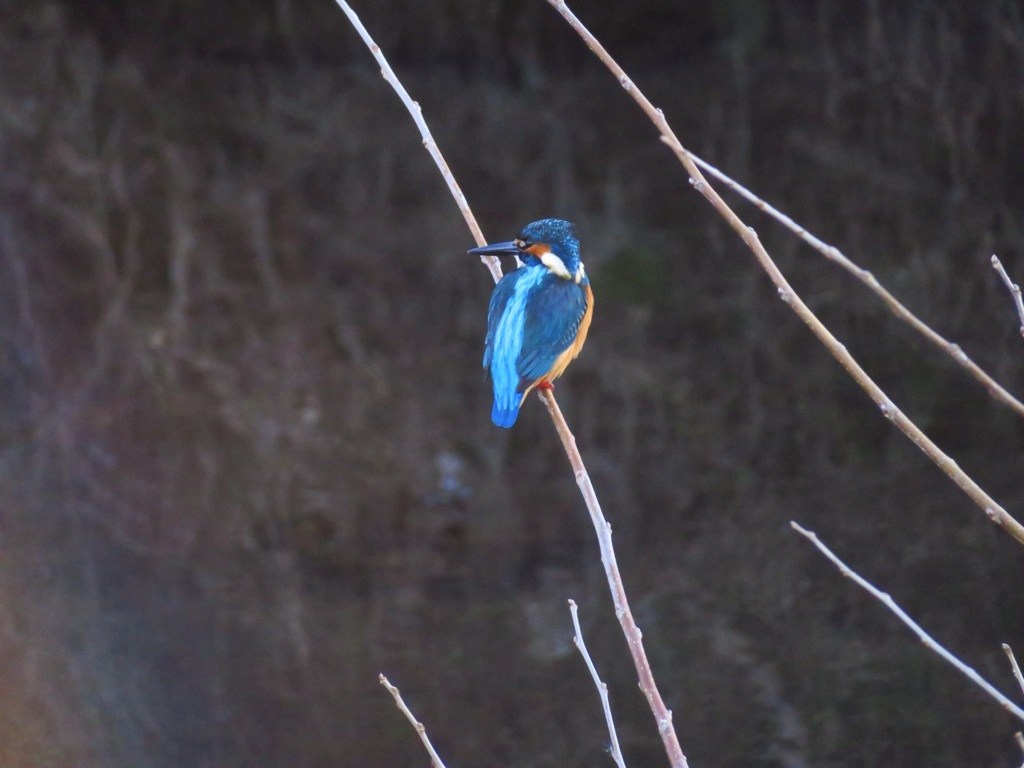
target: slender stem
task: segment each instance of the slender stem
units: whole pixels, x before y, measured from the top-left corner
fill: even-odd
[[[382,52],[361,22],[358,16],[345,0],[335,0],[365,43],[380,66],[382,77],[395,91],[413,119],[421,135],[424,146],[434,160],[446,183],[478,245],[482,246],[487,243],[462,191],[436,143],[423,117],[420,105],[412,99],[388,63]],[[489,269],[496,283],[502,276],[499,258],[491,255],[482,255],[481,259]]]
[[[1023,692],[1024,690],[1024,677],[1018,664],[1012,649],[1009,645],[1004,643],[1002,647],[1010,662],[1012,672]]]
[[[591,517],[599,543],[602,561],[611,592],[617,617],[627,640],[632,659],[638,675],[640,687],[646,698],[653,714],[667,754],[673,768],[684,768],[689,764],[682,750],[672,722],[672,713],[665,704],[657,687],[642,641],[642,632],[636,624],[630,609],[624,585],[618,568],[612,543],[611,526],[604,516],[589,476],[585,468],[574,437],[569,430],[551,390],[540,390],[539,395],[546,405],[558,432]]]
[[[575,632],[574,643],[581,654],[589,670],[600,697],[611,741],[611,755],[619,768],[626,768],[622,754],[611,710],[607,684],[601,680],[594,663],[586,647],[578,616],[578,607],[574,600],[569,599],[569,604]]]
[[[688,151],[687,153],[695,164],[789,229],[804,241],[859,280],[883,300],[893,314],[938,347],[969,372],[977,381],[983,385],[991,397],[1009,407],[1024,418],[1024,404],[1010,393],[970,358],[960,346],[946,339],[921,320],[887,290],[872,273],[856,264],[837,248],[824,242],[786,215],[706,161]],[[1021,331],[1024,335],[1024,307],[1020,303],[1020,290],[1018,286],[1015,295],[1022,322]],[[1012,294],[1013,287],[1005,273],[1001,272]],[[993,255],[993,266],[999,261]]]
[[[729,224],[752,252],[777,288],[780,297],[800,318],[850,375],[867,393],[886,417],[916,445],[981,508],[1019,542],[1024,544],[1024,527],[991,497],[900,410],[859,364],[842,343],[838,341],[795,292],[768,254],[755,231],[746,225],[710,185],[670,127],[661,110],[656,108],[566,5],[564,0],[546,0],[560,13],[613,74],[656,126],[664,143],[671,149],[690,175],[691,183]]]
[[[392,695],[398,708],[414,727],[431,759],[433,768],[445,768],[444,764],[432,745],[423,724],[417,720],[402,698],[398,688],[391,684],[382,673],[379,677],[379,681]]]
[[[1012,281],[1001,262],[996,255],[992,255],[991,260],[993,267],[998,273],[1010,292],[1014,302],[1021,323],[1020,332],[1024,337],[1024,299],[1022,299],[1022,292],[1020,286]]]
[[[1024,721],[1024,711],[980,676],[975,670],[966,664],[936,641],[896,604],[890,595],[884,593],[854,571],[835,555],[813,532],[803,528],[795,522],[790,522],[791,527],[806,538],[836,566],[842,575],[849,578],[882,603],[916,634],[925,646],[936,653],[962,673],[994,699],[1007,711],[1019,719]]]

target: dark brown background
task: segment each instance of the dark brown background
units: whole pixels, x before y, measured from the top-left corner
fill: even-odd
[[[329,0],[10,3],[0,13],[0,764],[7,766],[426,766],[419,743],[376,680],[382,670],[400,685],[451,767],[610,765],[597,695],[572,647],[567,597],[580,602],[590,647],[608,681],[630,765],[663,765],[664,756],[613,616],[588,519],[546,413],[533,399],[510,434],[490,425],[490,393],[479,368],[489,275],[465,250],[473,243],[409,119],[339,9]],[[812,528],[982,673],[1014,692],[1000,642],[1024,651],[1023,552],[892,427],[784,305],[749,253],[698,195],[633,103],[545,1],[375,1],[355,4],[423,111],[489,237],[505,240],[530,219],[555,215],[576,221],[598,302],[590,343],[557,389],[616,534],[619,558],[656,673],[693,766],[1006,766],[1019,764],[1012,721],[788,530],[792,518]],[[1008,295],[987,263],[993,251],[1024,281],[1024,14],[1017,2],[580,2],[575,9],[670,119],[685,143],[839,246],[1019,395],[1024,389],[1024,354]],[[740,206],[801,293],[906,412],[1019,519],[1024,509],[1024,427],[953,364],[897,323],[871,294],[779,228]]]

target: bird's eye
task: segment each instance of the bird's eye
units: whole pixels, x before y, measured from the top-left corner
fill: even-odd
[[[514,242],[517,248],[524,250],[529,246],[529,242],[521,238],[517,238]]]

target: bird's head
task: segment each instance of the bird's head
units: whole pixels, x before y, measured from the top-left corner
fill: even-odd
[[[586,277],[580,257],[579,242],[573,231],[572,224],[565,220],[552,218],[539,220],[526,225],[513,241],[492,244],[472,249],[468,252],[483,255],[515,254],[528,264],[531,258],[535,259],[559,277],[579,283]]]

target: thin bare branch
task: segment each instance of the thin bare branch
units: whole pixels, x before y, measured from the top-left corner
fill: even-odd
[[[883,300],[893,314],[938,347],[969,372],[988,392],[991,397],[1014,410],[1018,415],[1024,417],[1024,404],[1005,389],[967,355],[960,346],[946,339],[921,320],[887,290],[872,273],[856,264],[837,248],[824,242],[786,215],[756,195],[748,189],[703,159],[688,151],[687,153],[694,163],[790,230],[816,250],[858,279]],[[1021,331],[1024,335],[1024,308],[1020,303],[1020,290],[1018,286],[1015,295],[1022,322]],[[997,259],[993,255],[993,265],[1000,271],[1012,292],[1015,286],[1010,284]]]
[[[1012,648],[1006,643],[1002,644],[1002,648],[1008,657],[1011,667],[1014,676],[1023,692],[1024,690],[1024,676],[1022,676],[1021,670],[1016,660]]]
[[[791,527],[806,538],[836,566],[842,575],[849,578],[882,603],[916,634],[925,646],[940,656],[976,684],[1007,711],[1024,722],[1024,711],[980,676],[977,672],[936,641],[896,604],[890,595],[881,591],[854,571],[841,560],[812,532],[791,521]]]
[[[398,688],[391,684],[384,675],[380,674],[379,681],[393,697],[398,708],[405,716],[413,726],[420,738],[430,758],[434,768],[445,768],[445,765],[433,747],[426,732],[425,726],[419,722],[404,702]]]
[[[570,599],[569,603],[575,634],[573,641],[583,658],[589,670],[600,697],[610,737],[611,751],[612,756],[619,768],[626,768],[624,760],[622,755],[610,706],[608,687],[601,679],[585,645],[582,631],[578,617],[578,607],[574,600]]]
[[[625,636],[638,675],[640,687],[646,698],[657,723],[658,730],[673,768],[683,768],[689,765],[680,745],[672,720],[672,713],[665,704],[657,687],[642,641],[642,633],[636,624],[631,612],[612,544],[611,525],[604,516],[589,476],[584,466],[574,438],[568,428],[551,390],[541,390],[540,394],[555,424],[591,517],[598,539],[602,562],[611,591],[616,613]]]
[[[1024,337],[1024,299],[1022,299],[1022,292],[1020,286],[1012,281],[1002,264],[996,255],[992,255],[991,260],[993,267],[998,273],[1007,287],[1011,294],[1021,322],[1020,333]]]
[[[412,99],[391,68],[379,47],[373,40],[355,12],[345,0],[336,0],[369,49],[381,68],[382,77],[393,88],[412,117],[420,132],[424,146],[434,160],[478,245],[485,245],[486,241],[462,191],[437,145],[423,117],[420,105]],[[485,254],[481,259],[489,269],[496,283],[502,276],[499,258]]]
[[[838,341],[795,292],[764,248],[756,232],[741,220],[710,185],[672,130],[660,109],[656,108],[566,5],[564,0],[547,0],[568,22],[649,117],[661,134],[661,140],[671,149],[690,175],[691,183],[729,224],[752,252],[777,288],[780,297],[798,316],[852,377],[867,393],[883,413],[982,509],[992,520],[1000,525],[1020,542],[1024,544],[1024,527],[991,497],[900,410],[859,364],[842,343]]]

